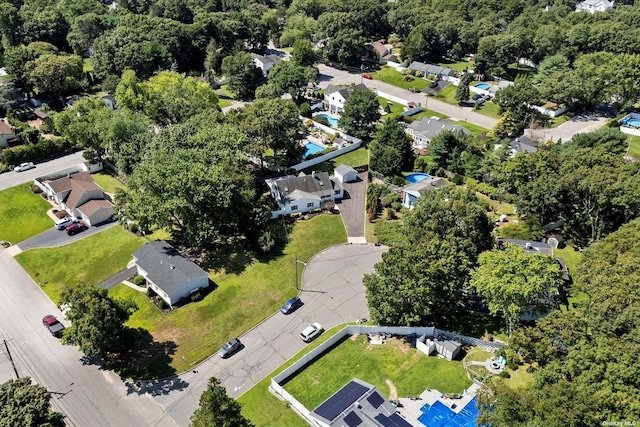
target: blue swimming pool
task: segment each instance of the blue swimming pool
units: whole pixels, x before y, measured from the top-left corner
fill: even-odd
[[[304,144],[306,148],[306,150],[304,156],[305,159],[311,155],[319,152],[324,150],[325,148],[319,145],[309,141],[308,141]]]
[[[325,113],[321,113],[317,114],[313,117],[323,117],[327,119],[331,126],[337,126],[339,123],[339,119],[332,117],[329,115]]]
[[[476,398],[474,397],[460,413],[456,414],[450,409],[439,401],[435,402],[432,406],[426,405],[421,408],[422,414],[418,419],[422,424],[428,427],[480,427],[476,423],[479,414],[479,410],[476,405]]]
[[[633,119],[626,122],[627,125],[635,127],[640,128],[640,120],[634,119]]]
[[[482,89],[487,90],[490,86],[490,84],[486,83],[479,83],[474,86],[478,88],[478,89]]]
[[[425,173],[413,173],[408,175],[407,174],[406,180],[411,183],[415,183],[419,182],[428,178],[431,176]]]

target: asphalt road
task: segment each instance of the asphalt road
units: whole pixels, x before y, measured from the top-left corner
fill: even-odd
[[[198,405],[200,396],[205,389],[209,378],[214,376],[220,379],[230,396],[237,398],[276,369],[307,345],[299,338],[299,332],[310,323],[319,322],[325,330],[345,322],[369,317],[362,275],[373,272],[374,263],[379,262],[387,248],[382,246],[345,244],[329,248],[315,255],[306,265],[302,277],[303,289],[300,294],[304,305],[292,314],[284,315],[278,312],[240,337],[245,347],[224,361],[215,354],[195,368],[173,379],[177,385],[175,389],[163,394],[153,393],[154,384],[148,385],[155,399],[179,425],[186,426],[191,415]],[[187,388],[181,387],[184,383],[188,384]]]
[[[0,174],[0,190],[2,190],[21,184],[28,182],[32,182],[35,178],[54,173],[66,168],[80,164],[86,160],[82,157],[82,152],[78,152],[73,154],[55,159],[36,164],[36,168],[22,172],[17,172],[11,171]]]
[[[29,376],[49,390],[53,397],[51,401],[53,408],[67,415],[67,426],[91,427],[96,426],[173,426],[177,425],[150,396],[133,393],[117,375],[93,365],[84,365],[81,360],[82,355],[76,347],[63,345],[42,326],[41,318],[48,313],[62,319],[61,313],[18,264],[2,250],[0,250],[0,342],[0,381],[15,377],[2,340],[6,340],[17,371],[20,377]]]
[[[92,226],[82,232],[72,236],[67,235],[66,230],[57,230],[54,226],[52,221],[51,229],[37,235],[31,238],[17,244],[21,252],[29,249],[47,247],[52,247],[65,245],[87,237],[96,233],[112,227],[118,225],[118,222],[113,222],[104,224],[97,226]]]

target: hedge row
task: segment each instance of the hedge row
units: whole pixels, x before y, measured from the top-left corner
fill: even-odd
[[[30,161],[35,162],[40,161],[57,156],[69,153],[73,150],[74,146],[65,139],[61,138],[51,140],[47,139],[39,139],[37,143],[6,149],[2,151],[2,162],[6,165],[11,166],[15,166],[21,163]]]

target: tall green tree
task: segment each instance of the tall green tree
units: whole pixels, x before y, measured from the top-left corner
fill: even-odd
[[[402,171],[407,170],[412,166],[415,158],[410,140],[406,134],[404,129],[397,121],[389,119],[385,122],[383,126],[379,129],[374,140],[370,143],[370,165],[372,169],[387,176],[399,175]]]
[[[300,66],[306,67],[310,67],[314,65],[316,58],[315,52],[311,44],[305,40],[299,39],[294,42],[291,52],[291,61],[296,64]]]
[[[301,66],[291,61],[279,61],[269,72],[267,83],[277,96],[281,96],[286,93],[289,93],[294,101],[298,103],[303,102],[304,96],[310,83],[317,84],[319,77],[319,72],[317,68],[308,66]]]
[[[523,314],[535,316],[545,314],[554,308],[552,292],[557,291],[562,285],[563,281],[558,262],[555,258],[543,255],[525,253],[521,248],[507,244],[505,249],[483,252],[479,258],[479,265],[471,274],[470,288],[485,300],[491,313],[495,315],[502,312],[506,322],[508,335],[510,335],[519,322]]]
[[[51,395],[45,387],[32,383],[31,378],[25,377],[0,384],[0,418],[2,425],[11,426],[38,427],[61,427],[65,425],[64,420],[65,416],[61,413],[53,411],[49,403]]]
[[[238,96],[239,99],[246,100],[254,97],[257,87],[261,84],[264,79],[262,72],[254,63],[253,60],[249,54],[241,51],[233,55],[225,57],[222,62],[222,72],[227,80],[229,89]]]
[[[27,63],[26,66],[29,81],[40,93],[45,92],[50,92],[59,98],[61,104],[64,104],[64,97],[80,89],[82,85],[82,59],[74,55],[69,56],[63,55],[45,54]]]
[[[456,92],[454,98],[459,104],[465,103],[469,100],[470,92],[469,85],[472,79],[472,75],[469,73],[464,73],[463,77],[461,78],[459,83],[456,89]]]
[[[109,297],[107,289],[87,285],[67,289],[62,295],[61,304],[69,304],[69,310],[66,315],[72,324],[64,330],[62,342],[68,345],[77,345],[87,357],[96,356],[106,357],[112,353],[122,351],[126,328],[124,324],[138,307],[131,301],[115,300]]]
[[[368,137],[371,133],[380,117],[378,100],[375,94],[368,90],[363,90],[353,89],[350,93],[345,102],[344,110],[341,115],[340,120],[340,126],[344,129],[346,133],[355,137],[363,139]]]
[[[233,399],[228,396],[225,389],[217,378],[211,377],[207,388],[200,397],[200,405],[191,418],[190,427],[252,427],[253,425],[250,421],[243,417],[240,405]]]

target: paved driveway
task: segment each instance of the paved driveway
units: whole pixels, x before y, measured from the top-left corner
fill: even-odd
[[[118,225],[118,222],[114,222],[90,227],[86,230],[73,236],[68,236],[65,230],[58,230],[54,227],[52,221],[52,225],[51,229],[29,239],[17,244],[17,248],[12,250],[12,255],[16,255],[16,254],[26,250],[35,248],[52,247],[60,246],[75,242],[79,240],[104,230]]]
[[[306,346],[299,338],[300,331],[311,322],[319,322],[326,330],[341,323],[368,317],[365,290],[362,280],[364,274],[373,272],[374,264],[380,261],[386,247],[370,245],[351,245],[347,244],[329,248],[317,254],[307,263],[302,277],[303,289],[299,295],[305,304],[294,313],[286,316],[278,312],[240,337],[245,347],[230,358],[223,360],[214,355],[193,370],[180,375],[175,381],[188,383],[186,390],[174,390],[153,397],[179,425],[187,425],[192,412],[197,408],[200,395],[205,389],[209,378],[215,376],[221,380],[230,396],[236,398],[265,377]]]
[[[366,243],[365,236],[365,208],[368,172],[358,173],[358,180],[354,182],[342,184],[345,190],[346,197],[342,199],[339,205],[341,215],[347,234],[349,242],[354,243]]]
[[[604,126],[612,117],[612,112],[606,109],[601,111],[583,113],[572,118],[568,121],[555,128],[543,129],[527,129],[524,134],[536,141],[545,141],[552,140],[557,143],[558,141],[566,142],[572,139],[577,133],[590,133]]]

